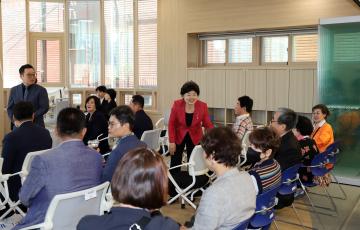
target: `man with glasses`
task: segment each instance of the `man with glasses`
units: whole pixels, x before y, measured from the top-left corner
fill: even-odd
[[[31,102],[34,108],[35,112],[34,123],[43,127],[45,127],[43,116],[49,109],[49,101],[47,92],[45,88],[37,84],[36,85],[37,79],[35,70],[33,66],[29,64],[26,64],[20,67],[19,72],[22,83],[18,85],[11,88],[8,102],[7,111],[9,117],[11,121],[13,128],[13,109],[14,105],[20,101],[27,101]]]
[[[277,160],[281,167],[281,172],[297,164],[301,163],[301,154],[299,145],[297,140],[292,131],[295,126],[297,122],[297,114],[293,110],[286,108],[279,108],[274,114],[270,125],[280,137],[281,140],[279,148],[274,157]],[[294,194],[284,195],[278,194],[278,203],[274,208],[279,209],[291,205],[294,200]]]
[[[139,147],[146,147],[146,144],[137,138],[132,131],[134,126],[135,117],[130,107],[125,105],[114,108],[110,113],[108,129],[109,137],[115,137],[119,139],[114,150],[110,154],[102,174],[102,181],[111,181],[113,175],[116,167],[121,158],[129,151]]]

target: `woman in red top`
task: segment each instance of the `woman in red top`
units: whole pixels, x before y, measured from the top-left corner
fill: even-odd
[[[181,88],[181,93],[182,99],[176,100],[173,105],[171,111],[168,128],[170,145],[169,146],[169,150],[171,155],[171,167],[181,164],[182,160],[182,154],[186,145],[187,156],[188,160],[195,145],[199,144],[203,134],[202,129],[202,125],[207,129],[214,127],[209,118],[207,104],[199,100],[198,97],[200,93],[199,87],[194,81],[187,81]],[[179,169],[174,171],[180,171],[180,167]]]

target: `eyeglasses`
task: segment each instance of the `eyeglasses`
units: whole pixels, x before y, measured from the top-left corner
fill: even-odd
[[[278,123],[279,122],[275,120],[271,120],[270,123],[270,124],[276,122]]]
[[[118,124],[122,124],[118,122],[108,122],[108,126],[111,127],[113,127]]]

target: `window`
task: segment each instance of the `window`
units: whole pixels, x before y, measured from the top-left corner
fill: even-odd
[[[206,63],[211,64],[221,63],[225,63],[226,51],[226,40],[210,40],[206,41]]]
[[[14,86],[20,83],[21,81],[18,70],[21,66],[27,62],[27,48],[26,29],[25,0],[1,0],[2,29],[3,67],[3,84],[5,88],[9,88]]]
[[[149,88],[157,86],[157,0],[138,0],[138,60],[139,82],[139,88]]]
[[[274,36],[270,37],[263,37],[262,40],[262,62],[265,63],[275,63],[288,62],[288,36]]]
[[[61,61],[60,46],[60,40],[36,40],[36,62],[37,78],[38,82],[55,83],[61,83],[61,66],[60,59]]]
[[[303,35],[295,35],[293,36],[292,47],[292,61],[295,62],[316,62],[317,60],[318,47],[317,43],[318,35],[316,34],[307,34]]]
[[[348,62],[359,62],[360,60],[360,32],[353,32],[349,33],[338,33],[334,35],[334,61],[341,62],[341,61]]]
[[[95,87],[101,84],[100,81],[100,1],[90,1],[69,1],[68,7],[69,15],[69,48],[68,52],[69,64],[69,70],[70,83],[72,87]]]
[[[229,39],[229,63],[251,63],[252,61],[252,38],[241,38],[237,39]]]
[[[104,2],[105,35],[105,85],[114,88],[134,88],[134,35],[133,4],[133,0],[124,0],[112,1],[108,0]]]
[[[64,5],[62,0],[57,0],[60,2],[30,1],[29,5],[30,23],[30,32],[64,32],[63,19],[63,13],[64,15],[63,9]]]

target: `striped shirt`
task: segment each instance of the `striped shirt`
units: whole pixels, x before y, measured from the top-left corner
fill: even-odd
[[[249,114],[244,114],[236,117],[236,121],[233,126],[233,130],[240,140],[242,140],[243,137],[247,130],[248,131],[252,131],[253,129],[253,123]]]
[[[259,193],[260,194],[270,189],[277,187],[281,185],[281,170],[280,166],[276,160],[272,159],[269,159],[262,162],[259,162],[254,165],[254,167],[249,170],[249,174],[255,177],[255,178],[257,182]]]

